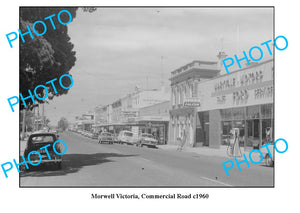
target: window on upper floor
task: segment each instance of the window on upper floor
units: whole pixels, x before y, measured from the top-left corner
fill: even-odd
[[[197,97],[198,95],[198,82],[194,82],[193,85],[192,93],[192,97]]]

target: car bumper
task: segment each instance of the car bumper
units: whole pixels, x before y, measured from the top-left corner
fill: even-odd
[[[52,160],[42,160],[39,165],[44,164],[48,164],[55,163],[53,164],[57,163],[62,162],[62,159],[52,159],[54,160],[50,159]],[[40,161],[31,161],[31,163],[29,161],[27,161],[25,162],[29,165],[30,163],[30,166],[32,162],[34,164],[36,164]]]
[[[154,146],[158,145],[158,143],[154,142],[142,142],[141,144],[149,146]]]

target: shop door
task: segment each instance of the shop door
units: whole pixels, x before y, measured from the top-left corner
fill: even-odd
[[[205,135],[205,139],[204,146],[209,146],[209,123],[205,123],[204,127]]]
[[[260,141],[260,124],[259,119],[252,119],[254,120],[249,120],[247,121],[248,133],[247,146],[250,147],[258,148]]]

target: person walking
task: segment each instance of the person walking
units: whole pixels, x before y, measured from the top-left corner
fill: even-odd
[[[177,149],[177,151],[182,151],[183,148],[186,142],[186,134],[185,130],[182,130],[180,137],[177,138],[179,139],[177,139],[179,143],[179,145]]]

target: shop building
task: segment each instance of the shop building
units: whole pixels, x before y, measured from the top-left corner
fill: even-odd
[[[273,60],[271,59],[263,62],[252,64],[248,67],[201,82],[198,87],[198,93],[201,105],[197,109],[196,134],[196,138],[194,146],[206,146],[218,148],[222,145],[228,145],[231,130],[234,128],[239,128],[239,145],[247,149],[257,148],[263,144],[270,141],[274,136],[274,83],[273,79],[274,73],[273,64]]]
[[[92,131],[93,129],[94,121],[95,123],[94,117],[94,113],[92,112],[88,112],[86,113],[85,113],[80,116],[76,116],[75,119],[75,128],[78,129],[86,131]]]
[[[221,145],[228,145],[232,128],[237,128],[239,131],[239,145],[247,149],[257,148],[263,144],[268,142],[274,138],[274,83],[273,79],[274,73],[273,64],[273,60],[271,59],[260,63],[251,63],[251,65],[239,70],[227,74],[219,75],[220,69],[216,63],[199,61],[195,61],[187,65],[172,72],[171,81],[171,89],[172,87],[170,118],[169,133],[169,144],[178,144],[177,139],[185,131],[187,137],[186,141],[186,145],[195,147],[202,146],[206,146],[219,149]]]
[[[159,144],[166,144],[168,140],[168,133],[169,117],[170,101],[167,101],[141,108],[140,107],[139,114],[138,122],[140,125],[139,132],[142,133],[146,133],[151,134],[157,139]]]
[[[194,146],[196,138],[196,128],[197,108],[200,104],[199,96],[198,91],[198,87],[201,82],[205,80],[210,79],[218,75],[220,71],[218,67],[218,62],[204,61],[194,61],[190,63],[171,72],[171,103],[170,116],[169,133],[169,137],[168,144],[177,144],[177,138],[182,137],[184,131],[186,135],[186,146]]]
[[[94,126],[99,130],[103,130],[104,129],[117,134],[122,130],[127,130],[132,131],[137,136],[141,131],[140,127],[145,125],[139,122],[139,113],[140,109],[146,107],[158,104],[170,100],[170,94],[167,87],[162,86],[161,89],[141,90],[140,88],[136,87],[134,91],[108,105],[105,107],[101,107],[97,110],[96,117],[99,121],[102,119],[103,123],[99,122]]]

